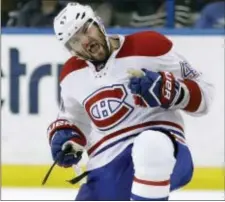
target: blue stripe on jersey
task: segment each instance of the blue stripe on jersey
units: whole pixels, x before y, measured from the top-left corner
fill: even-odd
[[[109,144],[98,151],[94,156],[97,156],[99,154],[112,147],[118,143],[124,141],[125,141],[131,138],[136,137],[139,133],[138,134],[134,134],[134,135],[127,136],[114,142],[110,144]]]
[[[135,195],[136,194],[131,193],[131,200],[144,201],[166,201],[170,198],[167,197],[163,198],[147,198]]]

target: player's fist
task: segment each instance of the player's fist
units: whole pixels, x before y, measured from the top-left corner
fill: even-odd
[[[82,159],[83,145],[79,144],[77,140],[81,139],[77,133],[70,129],[66,129],[64,130],[60,130],[55,132],[52,138],[51,143],[51,150],[52,156],[54,160],[58,159],[58,164],[59,166],[68,167],[73,166],[71,165],[76,164],[80,161],[81,157]],[[64,156],[63,158],[59,159],[58,158],[59,156],[62,152],[67,146],[68,144],[71,148],[71,151]]]
[[[138,74],[134,73],[130,79],[130,81],[128,87],[130,88],[131,92],[132,93],[141,96],[147,104],[151,107],[155,107],[160,106],[164,108],[169,108],[175,104],[178,100],[180,96],[181,91],[181,87],[180,82],[175,79],[172,73],[168,72],[155,72],[149,71],[145,69],[142,69],[142,74]],[[139,71],[141,70],[137,70],[135,71]]]
[[[57,163],[59,166],[68,167],[72,166],[73,164],[77,164],[80,160],[82,156],[82,153],[86,144],[86,139],[84,135],[82,133],[77,127],[66,120],[62,119],[58,120],[57,120],[51,124],[48,128],[48,132],[49,142],[51,149],[52,156],[54,161],[57,160]],[[70,147],[70,151],[66,153],[63,157],[64,158],[59,158],[64,150],[64,149],[68,148],[68,145]]]

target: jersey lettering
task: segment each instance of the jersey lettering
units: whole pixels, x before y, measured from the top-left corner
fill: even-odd
[[[165,88],[164,97],[168,100],[172,99],[171,98],[172,83],[171,73],[167,72],[165,72],[165,77],[166,79],[165,84]]]

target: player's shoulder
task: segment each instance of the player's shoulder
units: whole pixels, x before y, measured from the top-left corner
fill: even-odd
[[[61,72],[60,73],[60,82],[68,75],[73,72],[76,71],[80,70],[87,67],[88,65],[85,60],[78,59],[78,58],[74,56],[70,58],[65,62],[65,63],[62,68]]]
[[[172,43],[168,38],[161,34],[157,32],[153,31],[142,31],[144,32],[140,32],[125,36],[125,40],[122,47],[119,52],[117,56],[117,58],[127,57],[132,56],[154,56],[152,57],[160,56],[165,54],[171,50],[173,44]]]

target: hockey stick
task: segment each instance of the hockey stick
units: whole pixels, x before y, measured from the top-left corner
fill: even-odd
[[[46,174],[42,182],[42,186],[43,184],[44,186],[47,181],[53,169],[57,163],[60,159],[64,158],[64,157],[66,154],[71,152],[72,150],[72,146],[68,144],[65,148],[60,154],[54,162]]]

